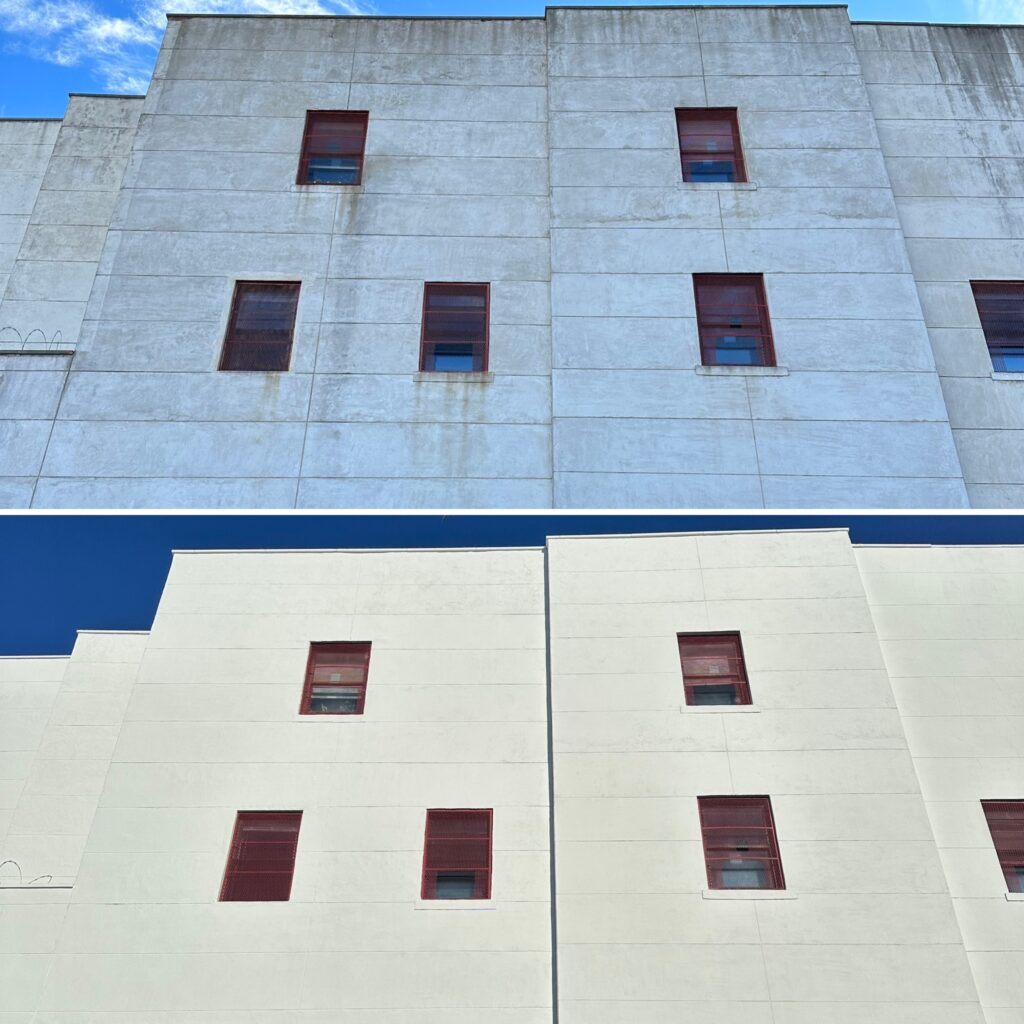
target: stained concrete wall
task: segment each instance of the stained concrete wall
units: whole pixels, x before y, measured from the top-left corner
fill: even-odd
[[[1024,502],[1024,374],[994,374],[969,281],[1024,279],[1024,27],[854,25],[854,33],[929,330],[948,411],[972,504],[979,507],[1020,507]]]
[[[173,19],[158,64],[83,337],[48,449],[35,503],[44,505],[303,506],[548,506],[551,502],[545,47],[544,21]],[[426,280],[491,282],[490,380],[417,375],[423,285]],[[286,374],[216,372],[235,279],[300,279],[302,286],[291,368]],[[349,189],[294,184],[307,109],[371,109],[363,186]]]
[[[845,9],[785,9],[549,10],[553,228],[553,322],[556,503],[569,506],[963,506],[966,497],[914,284]],[[779,369],[701,367],[691,274],[708,272],[764,273]],[[694,185],[681,182],[674,107],[737,106],[750,184]]]
[[[981,1008],[856,561],[844,531],[808,533],[571,539],[549,540],[556,869],[561,1024],[657,1024],[683,1019],[696,1024],[980,1024]],[[786,882],[785,891],[709,891],[697,807],[700,795],[770,795]],[[684,700],[676,633],[740,630],[753,700],[752,706],[692,708]]]
[[[208,553],[176,554],[150,635],[128,638],[136,656],[130,681],[100,649],[84,660],[80,638],[47,728],[66,748],[34,763],[32,777],[64,782],[68,820],[86,821],[88,836],[70,889],[0,890],[0,986],[5,1014],[55,1022],[86,1014],[92,1024],[152,1024],[157,1018],[199,1024],[352,1021],[361,1024],[479,1024],[549,1024],[552,1012],[547,786],[543,556],[541,551]],[[427,807],[494,808],[493,888],[489,902],[449,904],[419,900],[425,814]],[[291,900],[283,903],[218,903],[236,811],[253,809],[303,810]],[[298,715],[309,641],[361,639],[373,642],[365,713],[359,717],[329,718]],[[35,850],[41,864],[69,842],[54,796],[34,820],[49,827],[54,846]],[[99,790],[93,790],[93,758],[104,760]],[[78,813],[80,800],[92,801],[89,816]]]
[[[13,268],[48,165],[61,124],[61,120],[16,120],[0,119],[0,300],[4,295],[10,274]],[[22,339],[12,331],[7,323],[0,319],[0,348],[21,343]]]
[[[832,506],[954,507],[1020,504],[1024,390],[1017,379],[993,380],[967,281],[976,276],[1021,277],[1014,170],[1024,157],[1017,118],[1018,30],[852,25],[841,6],[630,10],[549,8],[545,19],[172,18],[146,100],[76,98],[62,131],[3,309],[36,316],[41,288],[49,327],[78,338],[71,366],[18,362],[0,399],[0,501],[9,506],[331,507]],[[691,274],[716,271],[764,273],[779,368],[700,368]],[[417,374],[423,281],[449,279],[492,282],[491,372],[482,380]],[[235,279],[300,279],[303,285],[292,365],[286,374],[223,374],[216,370]],[[307,108],[370,109],[366,172],[360,188],[302,187],[293,183]],[[735,186],[681,183],[674,107],[737,105],[751,182]],[[119,190],[115,166],[132,149]]]
[[[1019,1024],[1024,1018],[1024,895],[1009,895],[981,805],[983,799],[1024,799],[1024,551],[1019,547],[954,548],[859,548],[856,554],[959,923],[988,1024]]]

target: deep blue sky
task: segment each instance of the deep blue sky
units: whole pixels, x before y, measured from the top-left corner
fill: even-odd
[[[1024,543],[1024,516],[854,516],[844,515],[802,516],[600,516],[539,514],[535,515],[364,516],[40,515],[0,515],[0,654],[67,654],[73,645],[76,629],[149,629],[174,548],[276,548],[521,546],[542,545],[546,535],[849,526],[855,543]]]
[[[60,117],[64,112],[68,92],[144,92],[163,27],[165,10],[245,13],[278,12],[357,12],[387,15],[477,16],[540,16],[545,8],[541,0],[0,0],[0,117]],[[1024,19],[1024,0],[851,0],[849,7],[853,19],[955,22],[1018,22]],[[633,0],[634,6],[645,6],[643,0]]]

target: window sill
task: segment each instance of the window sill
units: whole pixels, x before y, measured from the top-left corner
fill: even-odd
[[[741,192],[746,191],[757,191],[759,186],[756,182],[689,182],[683,181],[678,184],[681,189],[688,190],[713,191]]]
[[[702,891],[702,899],[711,900],[792,900],[797,898],[796,894],[787,890],[728,889],[714,890],[706,889]]]
[[[496,910],[493,899],[480,900],[458,899],[453,900],[433,899],[420,899],[415,900],[414,909],[419,910],[436,910],[457,911],[461,910],[478,911]]]
[[[1007,892],[1004,894],[1006,900],[1010,902],[1024,902],[1024,893]]]
[[[494,372],[487,371],[483,372],[465,371],[419,371],[414,376],[414,381],[418,383],[449,383],[453,382],[466,383],[491,383],[494,379]]]
[[[720,713],[728,714],[745,713],[760,713],[761,709],[757,706],[753,705],[684,705],[679,708],[681,714],[686,714],[695,713],[699,714]]]
[[[336,191],[341,190],[353,193],[363,193],[363,184],[311,183],[292,183],[289,190],[293,193],[300,193],[323,191]]]
[[[712,366],[700,364],[694,367],[694,371],[699,375],[716,376],[744,376],[783,377],[789,375],[789,368],[777,366],[739,366],[717,365]]]
[[[1024,371],[1020,372],[994,371],[991,374],[991,379],[998,381],[1017,382],[1024,383]]]

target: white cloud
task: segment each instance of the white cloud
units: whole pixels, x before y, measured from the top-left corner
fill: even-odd
[[[1015,24],[1024,22],[1024,0],[965,0],[965,6],[972,21],[1000,24]]]
[[[330,15],[371,13],[370,3],[359,0],[137,0],[132,15],[114,18],[99,7],[100,0],[0,0],[0,30],[10,36],[8,49],[66,67],[79,66],[88,67],[111,92],[142,93],[146,91],[155,57],[166,25],[165,12],[169,8],[176,13],[273,14]]]

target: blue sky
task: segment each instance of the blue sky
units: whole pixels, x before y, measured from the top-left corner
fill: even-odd
[[[271,548],[541,546],[546,535],[801,528],[831,526],[848,527],[855,543],[1024,543],[1024,516],[942,515],[921,516],[829,515],[814,516],[540,515],[323,516],[9,515],[0,518],[0,655],[69,653],[78,629],[149,629],[174,548]]]
[[[69,92],[144,93],[163,29],[165,9],[181,12],[420,15],[449,16],[538,16],[544,12],[542,0],[0,0],[0,117],[61,117]],[[1024,20],[1024,0],[850,0],[851,17],[860,20],[884,20],[1017,23]],[[633,0],[635,6],[643,6],[643,0]]]

